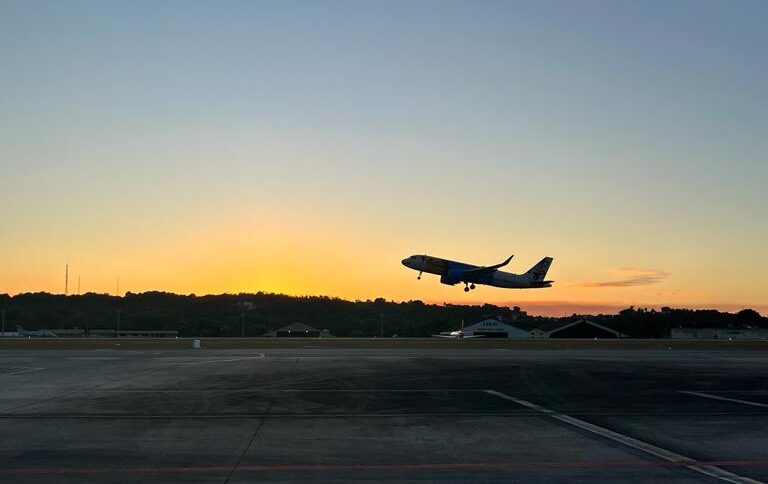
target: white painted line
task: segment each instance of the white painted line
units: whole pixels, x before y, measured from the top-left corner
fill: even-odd
[[[266,357],[264,354],[259,354],[261,355],[250,357],[244,357],[228,359],[218,360],[203,359],[202,361],[172,362],[168,364],[175,365],[193,365],[213,363],[217,363],[230,362],[250,360],[257,359],[262,359]]]
[[[213,363],[230,362],[248,360],[265,358],[265,354],[259,354],[261,355],[250,357],[243,357],[227,359],[219,360],[214,360],[206,361],[206,363]]]
[[[17,369],[20,371],[8,372],[0,372],[0,376],[4,376],[15,375],[32,372],[35,371],[40,371],[46,369],[44,368],[40,368],[18,367],[4,367],[6,368]]]
[[[103,389],[99,388],[98,393],[112,392],[123,393],[220,393],[224,392],[229,393],[476,393],[484,390],[466,389],[373,389],[368,390],[364,389],[254,389],[230,389],[226,388],[218,389],[138,389],[134,388],[124,389],[117,388],[109,389]]]
[[[69,357],[65,358],[66,360],[79,361],[115,361],[124,359],[124,357],[116,356],[83,356],[81,357]]]
[[[701,465],[695,460],[639,440],[557,412],[494,390],[484,390],[489,394],[537,411],[546,415],[550,418],[560,421],[634,449],[638,450],[670,462],[679,463],[689,463],[684,467],[701,474],[735,484],[765,484],[760,481],[741,476],[716,466],[708,465]]]
[[[373,356],[351,355],[340,354],[336,355],[299,354],[292,355],[280,354],[270,354],[268,357],[276,359],[294,359],[299,358],[303,360],[317,360],[340,359],[346,359],[381,360],[405,360],[418,358],[422,360],[422,357],[417,355],[399,356]],[[435,359],[432,357],[424,357],[424,359]],[[451,357],[450,359],[463,359],[461,358],[455,358]],[[475,359],[473,358],[465,358],[468,359]]]
[[[465,413],[437,413],[430,412],[426,413],[279,413],[233,414],[75,414],[53,414],[13,413],[0,414],[0,420],[25,419],[108,419],[112,420],[131,419],[164,419],[168,420],[181,419],[274,419],[282,418],[295,419],[335,419],[342,418],[346,419],[397,418],[427,418],[431,419],[450,418],[465,418],[475,421],[479,418],[514,417],[522,417],[539,418],[529,414],[511,413],[510,412],[481,414],[475,412]]]
[[[764,395],[768,394],[768,390],[710,390],[706,393],[713,394],[727,393],[736,394],[741,394],[760,395]]]
[[[692,391],[681,391],[681,393],[712,399],[748,405],[765,408],[768,408],[768,404],[761,403],[757,402],[753,402],[745,400],[714,395],[707,393]]]

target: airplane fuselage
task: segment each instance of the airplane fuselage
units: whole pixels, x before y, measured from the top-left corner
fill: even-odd
[[[444,284],[453,285],[460,283],[471,284],[481,284],[503,288],[514,288],[518,289],[551,287],[551,281],[543,281],[543,276],[537,277],[532,273],[517,274],[495,270],[482,272],[483,267],[426,255],[414,255],[402,260],[402,264],[416,271],[433,274],[440,276],[440,282]],[[473,271],[481,273],[472,274]]]

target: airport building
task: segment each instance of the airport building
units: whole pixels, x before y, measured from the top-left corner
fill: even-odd
[[[83,338],[85,335],[85,330],[76,328],[74,329],[43,329],[39,331],[44,332],[48,332],[53,334],[58,337],[67,338]]]
[[[628,336],[619,332],[596,323],[585,318],[581,318],[571,322],[558,322],[547,325],[531,330],[529,334],[531,338],[595,338],[599,339],[612,338],[625,338]]]
[[[760,340],[768,339],[768,329],[751,328],[740,329],[718,328],[689,328],[681,327],[670,329],[670,338],[675,339],[709,339],[732,340]]]
[[[93,329],[89,331],[88,336],[94,338],[178,338],[178,331],[143,330],[124,330],[118,331],[110,329]]]
[[[464,334],[468,336],[481,336],[487,338],[501,338],[524,339],[530,338],[529,332],[502,322],[497,319],[489,318],[473,324],[464,328]]]
[[[297,322],[272,331],[267,332],[262,336],[267,337],[276,337],[281,338],[290,337],[313,338],[324,338],[333,337],[333,336],[328,329],[319,330],[301,322]]]

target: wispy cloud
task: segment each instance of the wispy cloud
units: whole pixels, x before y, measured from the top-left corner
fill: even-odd
[[[676,297],[697,298],[701,297],[702,293],[698,291],[682,290],[664,290],[660,291],[656,291],[647,293],[648,296],[657,298],[662,297],[667,298],[672,297]]]
[[[606,281],[590,281],[582,283],[581,286],[592,287],[631,287],[648,285],[660,283],[671,274],[667,271],[656,269],[635,268],[631,267],[623,267],[615,270],[617,279]]]

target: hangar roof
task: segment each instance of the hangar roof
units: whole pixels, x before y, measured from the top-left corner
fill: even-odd
[[[627,335],[601,325],[585,318],[581,318],[570,322],[559,322],[551,323],[535,329],[546,333],[551,334],[580,324],[584,324],[594,326],[594,327],[613,334],[618,338],[622,338],[627,337]]]
[[[528,337],[528,332],[524,330],[508,324],[493,318],[489,318],[482,320],[465,327],[464,332],[473,332],[477,331],[488,332],[498,331],[499,332],[506,332],[512,335],[517,335],[521,337]]]

